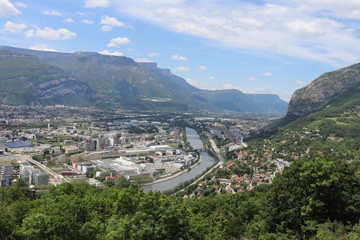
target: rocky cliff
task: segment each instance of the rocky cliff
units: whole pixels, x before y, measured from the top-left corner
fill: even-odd
[[[351,90],[352,90],[360,85],[360,64],[356,64],[351,66],[337,70],[332,72],[326,73],[322,75],[305,87],[298,90],[293,94],[289,103],[288,110],[288,115],[303,116],[308,114],[322,109],[326,107],[331,102],[342,95]]]
[[[66,103],[72,105],[71,103],[75,100],[83,104],[90,101],[90,90],[86,84],[79,81],[74,77],[69,75],[61,69],[48,65],[38,60],[35,56],[6,51],[0,51],[0,102],[7,104],[41,105]]]

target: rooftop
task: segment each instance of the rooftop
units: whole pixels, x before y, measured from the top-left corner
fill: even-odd
[[[12,142],[8,142],[4,143],[5,146],[10,148],[14,148],[27,147],[32,145],[32,143],[23,141],[16,141]]]

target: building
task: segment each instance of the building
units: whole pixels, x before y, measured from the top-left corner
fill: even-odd
[[[34,184],[37,185],[48,185],[49,181],[49,175],[43,172],[40,172],[40,170],[38,171],[34,173],[33,172],[33,176]]]
[[[9,164],[10,165],[4,165],[1,169],[0,187],[1,186],[6,187],[10,187],[12,182],[12,178],[13,166]]]
[[[19,148],[32,146],[32,143],[23,141],[14,141],[12,142],[8,142],[4,143],[5,146],[9,148]]]
[[[151,149],[154,151],[162,150],[171,149],[171,147],[167,145],[153,145],[155,146],[150,146],[150,150]]]
[[[95,151],[97,148],[97,141],[96,141],[91,138],[89,139],[85,139],[84,142],[84,149],[87,151]]]
[[[38,169],[36,169],[28,162],[24,162],[20,164],[20,178],[24,181],[29,184],[40,185],[48,185],[49,181],[49,175],[46,173],[42,172]]]

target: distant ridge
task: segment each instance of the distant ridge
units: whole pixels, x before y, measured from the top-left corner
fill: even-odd
[[[0,81],[3,87],[0,96],[0,102],[10,104],[42,105],[59,104],[104,107],[111,107],[136,110],[199,111],[208,111],[215,112],[230,111],[242,113],[275,114],[284,115],[288,104],[276,95],[270,94],[245,94],[237,90],[219,90],[213,91],[199,89],[189,84],[182,78],[172,74],[170,70],[158,68],[156,63],[138,63],[128,57],[103,55],[95,52],[85,52],[65,53],[41,51],[17,48],[6,46],[0,46],[3,55],[0,55],[2,62]],[[29,56],[25,64],[21,62],[18,57],[16,61],[10,56],[6,56],[5,52],[13,54],[20,54]],[[26,96],[12,87],[22,83],[28,89]],[[9,78],[4,77],[10,69],[16,72],[26,72],[25,76],[14,75]],[[47,68],[56,69],[56,76],[49,75]],[[40,85],[46,86],[46,91],[38,91]],[[32,70],[34,64],[38,64],[37,71]],[[25,77],[26,80],[19,81],[19,77]],[[10,58],[12,63],[8,66],[7,62]],[[57,77],[63,77],[61,81]]]

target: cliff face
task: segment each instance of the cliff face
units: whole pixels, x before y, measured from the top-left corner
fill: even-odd
[[[36,96],[39,100],[44,100],[67,96],[65,95],[70,94],[71,94],[82,97],[87,97],[88,95],[88,90],[86,85],[78,81],[77,80],[76,78],[72,77],[62,77],[57,79],[56,79],[44,82],[44,83],[39,84],[37,89],[38,89]]]
[[[90,100],[90,90],[87,85],[79,81],[74,77],[68,75],[67,73],[60,69],[46,64],[38,60],[35,56],[6,51],[0,51],[0,102],[7,104],[41,105],[57,103],[65,103],[71,105],[77,105],[75,103],[88,104]]]
[[[323,74],[305,87],[298,90],[293,94],[289,103],[288,110],[288,115],[303,116],[308,114],[322,109],[328,105],[332,101],[341,96],[350,90],[356,87],[360,84],[360,64],[356,64],[354,65],[331,72]]]

